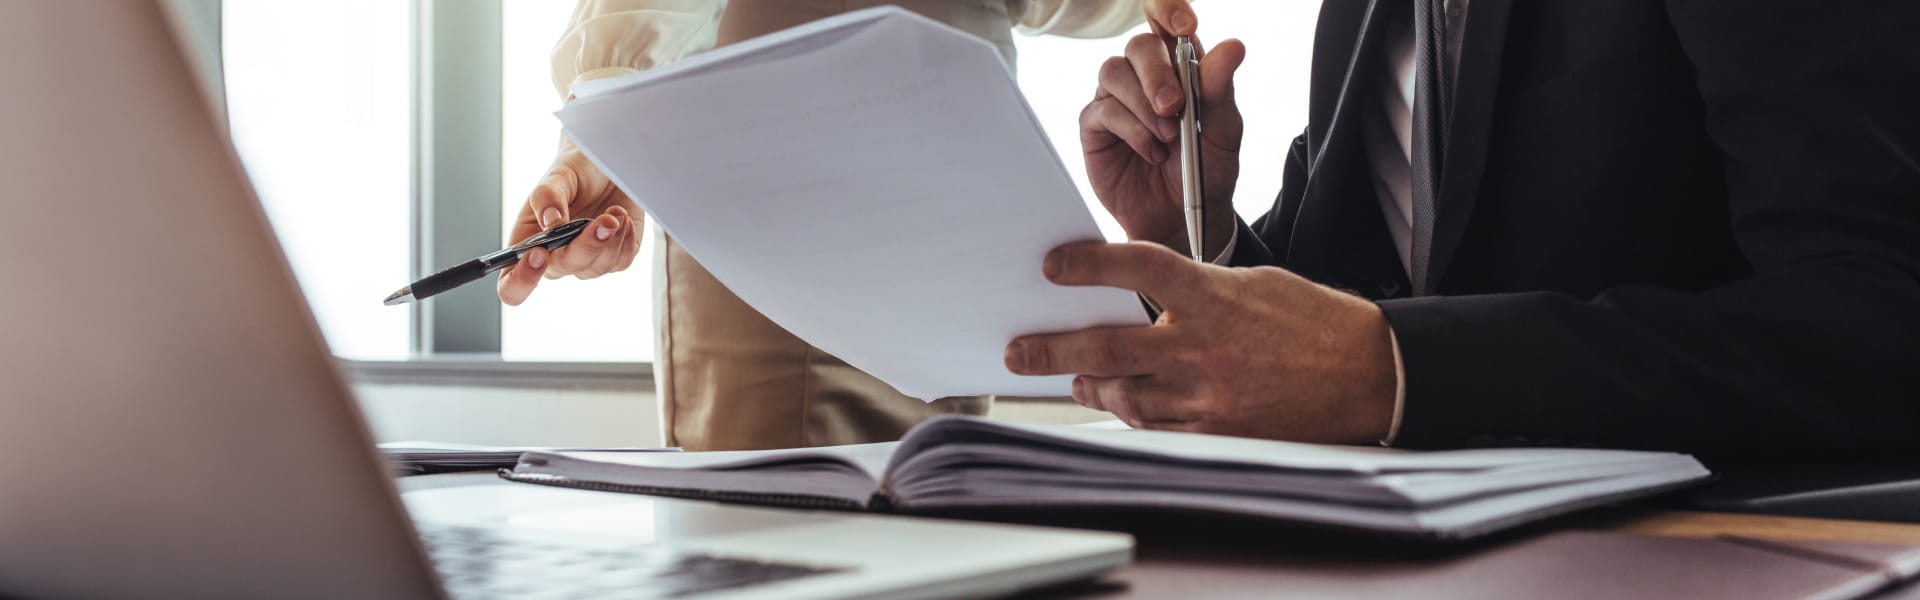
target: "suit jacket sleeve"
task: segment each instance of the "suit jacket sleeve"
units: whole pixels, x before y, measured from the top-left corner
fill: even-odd
[[[1284,266],[1284,248],[1273,248],[1267,241],[1290,239],[1289,233],[1271,230],[1292,222],[1293,212],[1298,208],[1305,186],[1310,132],[1303,132],[1290,143],[1283,171],[1282,188],[1272,210],[1265,214],[1250,226],[1236,216],[1237,231],[1229,265],[1239,267],[1266,266]]]
[[[1696,294],[1636,285],[1610,289],[1589,300],[1547,292],[1382,301],[1403,352],[1407,396],[1398,445],[1435,448],[1492,443],[1590,444],[1689,451],[1712,457],[1757,460],[1772,454],[1914,454],[1920,447],[1920,206],[1920,109],[1911,90],[1920,77],[1920,4],[1909,0],[1833,3],[1733,0],[1673,0],[1667,8],[1707,105],[1707,131],[1724,156],[1733,230],[1755,276]]]

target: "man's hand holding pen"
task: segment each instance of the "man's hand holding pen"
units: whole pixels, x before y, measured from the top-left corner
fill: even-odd
[[[1179,119],[1186,105],[1171,53],[1173,38],[1193,34],[1198,22],[1185,1],[1156,0],[1148,3],[1149,17],[1156,33],[1136,35],[1126,46],[1125,55],[1110,58],[1101,66],[1097,93],[1080,115],[1082,145],[1090,182],[1101,201],[1131,239],[1159,243],[1184,252],[1188,247],[1181,197],[1182,178],[1179,157]],[[1203,109],[1199,141],[1205,198],[1207,256],[1214,256],[1224,248],[1234,227],[1232,197],[1238,173],[1243,124],[1234,100],[1232,76],[1245,58],[1246,47],[1237,40],[1227,40],[1208,50],[1196,41],[1200,84],[1197,96]]]
[[[1029,375],[1075,374],[1072,396],[1083,405],[1111,412],[1134,427],[1321,442],[1372,443],[1390,436],[1398,383],[1391,332],[1379,308],[1370,301],[1318,284],[1279,268],[1230,269],[1189,259],[1178,142],[1184,99],[1171,55],[1173,39],[1194,34],[1198,20],[1186,0],[1148,0],[1148,17],[1155,32],[1130,39],[1124,56],[1110,58],[1100,71],[1100,90],[1081,114],[1082,140],[1090,181],[1097,196],[1135,242],[1126,244],[1081,243],[1060,247],[1046,257],[1042,273],[1056,284],[1120,287],[1155,298],[1164,309],[1152,325],[1023,336],[1009,343],[1004,359],[1010,372]],[[1240,42],[1229,39],[1208,50],[1195,43],[1199,61],[1200,136],[1206,258],[1224,251],[1236,228],[1232,203],[1243,124],[1235,102],[1232,78],[1247,52]]]

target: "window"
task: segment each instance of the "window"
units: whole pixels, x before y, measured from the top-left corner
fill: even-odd
[[[525,304],[503,308],[501,315],[501,354],[504,359],[579,362],[613,361],[648,362],[653,358],[651,267],[651,235],[644,238],[641,253],[629,270],[588,281],[569,279],[544,281]],[[502,157],[501,161],[503,225],[510,228],[528,194],[552,162],[560,135],[559,121],[552,114],[562,102],[551,82],[551,51],[570,19],[573,3],[550,0],[504,0],[502,28]]]
[[[234,140],[331,345],[343,358],[395,361],[424,355],[414,311],[373,302],[412,278],[418,242],[414,190],[434,162],[413,157],[423,124],[458,129],[471,123],[420,107],[420,71],[444,68],[416,57],[415,47],[428,27],[480,27],[489,38],[475,48],[497,49],[499,57],[443,57],[443,62],[498,70],[497,99],[461,97],[459,106],[499,101],[498,163],[470,170],[498,183],[498,196],[422,198],[436,209],[499,214],[499,234],[484,232],[475,243],[496,248],[531,187],[546,170],[558,141],[557,98],[549,76],[549,54],[570,16],[573,3],[556,0],[340,0],[322,4],[253,0],[224,0],[222,11],[224,68]],[[1236,37],[1248,42],[1249,57],[1236,79],[1240,106],[1249,114],[1236,209],[1250,219],[1265,211],[1278,189],[1286,147],[1305,121],[1308,60],[1318,3],[1201,1],[1205,41]],[[545,281],[527,304],[477,316],[498,321],[499,333],[492,345],[505,360],[647,362],[653,358],[650,239],[633,268],[595,281]],[[1083,40],[1020,37],[1020,82],[1041,121],[1109,238],[1121,234],[1086,186],[1078,155],[1077,115],[1092,94],[1099,63],[1122,49],[1122,39]],[[482,17],[423,23],[416,3],[447,12],[488,13]]]
[[[377,301],[410,280],[410,66],[407,60],[411,39],[408,3],[389,0],[340,0],[324,3],[291,3],[274,0],[230,0],[222,7],[222,48],[231,128],[236,147],[332,348],[340,356],[358,359],[403,359],[409,355],[410,311],[382,305]]]

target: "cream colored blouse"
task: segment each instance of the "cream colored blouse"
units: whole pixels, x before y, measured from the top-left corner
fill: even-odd
[[[579,0],[567,31],[553,50],[552,75],[556,90],[564,99],[575,82],[622,75],[661,65],[713,47],[729,0]],[[1004,3],[1010,27],[1026,35],[1058,35],[1070,37],[1093,38],[1116,36],[1144,21],[1143,0],[922,0],[926,2],[985,4]]]

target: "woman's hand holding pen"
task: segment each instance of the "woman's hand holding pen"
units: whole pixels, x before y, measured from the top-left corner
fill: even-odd
[[[1179,119],[1185,103],[1169,51],[1175,36],[1192,35],[1198,26],[1196,16],[1186,0],[1148,0],[1146,9],[1154,33],[1138,35],[1128,42],[1124,56],[1111,57],[1101,68],[1096,98],[1081,111],[1081,137],[1089,178],[1095,193],[1131,239],[1156,242],[1185,252],[1187,248],[1179,156]],[[1246,56],[1244,44],[1229,39],[1206,51],[1196,42],[1199,57],[1202,183],[1205,195],[1208,257],[1220,252],[1231,236],[1234,220],[1231,200],[1237,176],[1243,123],[1234,100],[1232,77]]]
[[[532,250],[519,263],[500,272],[497,293],[504,303],[517,306],[528,298],[542,278],[555,279],[570,275],[583,279],[590,279],[629,268],[639,252],[641,225],[639,208],[570,142],[563,140],[560,152],[550,170],[529,196],[509,234],[509,242],[516,242],[550,227],[590,215],[598,215],[590,226],[568,245],[550,253],[543,249]]]

